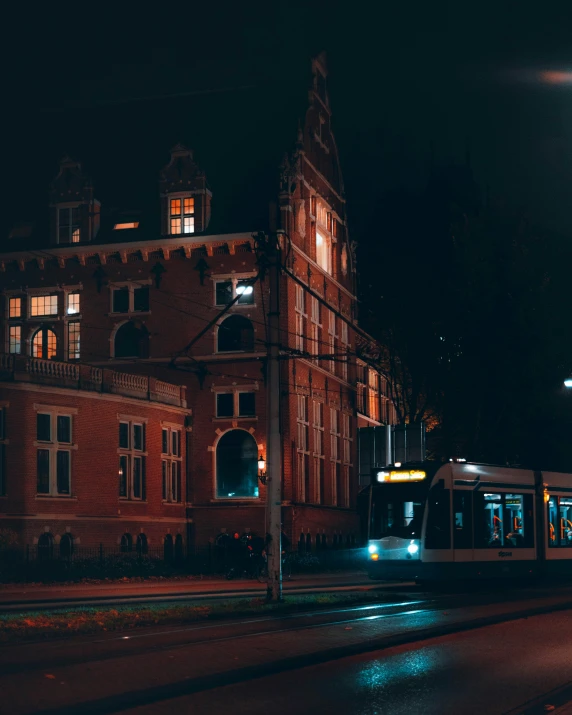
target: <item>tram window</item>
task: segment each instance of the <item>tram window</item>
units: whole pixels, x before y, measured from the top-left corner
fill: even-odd
[[[496,548],[504,546],[503,529],[502,500],[502,494],[496,493],[488,493],[476,492],[474,498],[475,548]]]
[[[371,538],[382,538],[386,536],[396,536],[402,538],[419,538],[422,518],[423,506],[422,502],[404,501],[395,501],[391,502],[381,501],[373,508],[371,530]]]
[[[453,530],[454,540],[454,549],[471,549],[473,545],[472,542],[472,493],[469,491],[460,491],[458,490],[453,492],[453,510],[454,526]]]
[[[428,512],[425,543],[426,549],[447,549],[451,547],[450,528],[450,491],[437,484],[430,489],[428,500]]]
[[[533,531],[532,504],[532,495],[514,494],[504,494],[504,504],[505,546],[518,547],[534,547]]]
[[[552,496],[547,503],[547,513],[548,545],[550,547],[555,547],[559,546],[559,528],[558,505],[558,497]]]
[[[548,543],[550,547],[572,547],[572,497],[560,497],[552,496],[548,503]]]

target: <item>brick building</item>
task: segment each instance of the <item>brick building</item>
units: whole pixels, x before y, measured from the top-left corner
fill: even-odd
[[[323,57],[312,62],[312,80],[305,114],[269,192],[275,207],[268,224],[255,218],[247,231],[217,231],[217,204],[205,171],[187,147],[177,144],[159,176],[159,215],[154,217],[139,211],[113,211],[97,200],[94,185],[78,162],[65,157],[50,188],[49,223],[42,227],[20,224],[12,231],[7,250],[0,257],[0,287],[4,299],[3,326],[7,354],[61,362],[75,369],[107,368],[186,387],[186,400],[192,416],[180,493],[185,504],[167,505],[156,487],[142,499],[125,505],[117,481],[117,464],[84,465],[77,459],[77,506],[93,511],[93,500],[87,484],[94,469],[105,488],[105,501],[135,518],[145,515],[159,533],[174,508],[177,518],[184,519],[191,550],[208,542],[222,531],[265,530],[265,488],[258,478],[258,458],[265,455],[265,368],[268,291],[257,235],[272,229],[280,232],[283,268],[281,282],[281,428],[283,448],[283,523],[294,542],[316,545],[350,543],[359,533],[357,514],[357,427],[392,421],[392,413],[383,394],[381,377],[357,358],[356,255],[348,234],[346,204],[337,149],[331,127],[331,115]],[[20,502],[10,463],[11,442],[6,447],[5,497],[0,503],[0,519],[12,520],[15,509],[30,515],[45,500],[34,494],[36,480],[29,475],[27,503]],[[19,392],[7,409],[7,425],[13,412],[28,414],[31,410]],[[85,520],[85,540],[100,541],[99,527]],[[66,494],[51,511],[63,526]],[[159,406],[147,406],[148,412],[161,421]],[[158,442],[148,450],[157,449],[154,464],[161,462]],[[182,529],[176,518],[169,529]]]
[[[0,360],[0,507],[3,516],[0,527],[17,533],[19,543],[66,549],[73,545],[102,543],[145,552],[151,544],[158,546],[169,543],[172,548],[183,550],[187,535],[184,493],[186,489],[186,436],[190,411],[186,408],[185,389],[155,379],[79,364],[4,354]]]

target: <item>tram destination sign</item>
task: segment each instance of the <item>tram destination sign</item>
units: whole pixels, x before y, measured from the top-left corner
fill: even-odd
[[[420,481],[425,479],[427,475],[425,471],[421,470],[381,470],[377,472],[377,482],[401,482]]]

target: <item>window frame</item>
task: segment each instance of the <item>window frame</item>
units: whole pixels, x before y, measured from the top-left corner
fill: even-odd
[[[150,289],[152,281],[148,280],[122,282],[114,283],[110,288],[110,315],[115,316],[146,315],[151,313],[151,291]],[[128,311],[114,311],[114,298],[116,291],[128,290]],[[147,288],[148,292],[148,306],[146,310],[135,310],[135,291],[142,288]]]
[[[215,389],[215,418],[219,420],[234,420],[238,419],[247,420],[257,419],[256,389],[240,386],[234,386],[230,388]],[[240,414],[240,395],[245,393],[254,395],[254,410],[252,414]],[[219,396],[224,395],[232,395],[232,415],[223,415],[219,414]]]
[[[120,416],[118,422],[118,445],[117,452],[119,459],[118,475],[119,479],[119,499],[123,501],[146,502],[146,462],[148,455],[147,450],[146,419],[137,417],[128,417]],[[127,425],[128,444],[126,448],[121,446],[121,425]],[[136,440],[135,436],[136,428],[141,428],[141,450],[135,447]],[[139,478],[139,489],[137,490],[137,478]],[[124,463],[127,468],[127,475],[123,467]],[[135,468],[139,463],[140,471]],[[122,489],[124,483],[126,489]]]
[[[72,451],[77,450],[77,445],[74,441],[74,412],[68,408],[52,408],[44,406],[38,406],[36,410],[36,437],[33,444],[36,449],[36,497],[43,498],[73,498],[72,487]],[[40,492],[40,453],[47,453],[47,490]],[[47,416],[50,431],[49,439],[40,439],[39,430],[39,416]],[[69,422],[69,441],[61,441],[58,420],[62,418],[67,418]],[[60,490],[62,476],[60,471],[61,461],[60,457],[65,454],[65,474],[62,480],[66,483],[67,489]]]
[[[45,293],[41,292],[39,293],[32,293],[28,295],[28,318],[53,318],[59,316],[59,307],[58,292],[51,292]],[[48,297],[51,305],[55,301],[55,311],[51,312],[34,312],[34,302],[44,298],[44,309]]]
[[[59,347],[57,334],[53,328],[53,326],[47,325],[40,325],[32,334],[30,340],[30,354],[33,359],[54,360],[58,360],[58,355]],[[42,355],[35,355],[35,346],[34,344],[37,336],[41,335],[41,349]],[[52,355],[48,355],[50,348],[50,334],[53,335],[55,345],[53,349],[54,351]]]
[[[183,485],[182,470],[183,459],[182,440],[182,426],[175,426],[168,424],[162,423],[161,452],[162,503],[174,503],[179,504],[183,502],[182,489]],[[164,450],[166,436],[167,451]],[[173,449],[175,441],[177,445],[177,450]]]
[[[242,306],[251,307],[256,306],[255,295],[255,284],[252,284],[252,292],[247,295],[252,296],[251,300],[243,300],[242,295],[237,293],[237,289],[242,282],[242,284],[251,282],[256,276],[256,274],[249,274],[247,275],[242,274],[236,275],[213,276],[213,282],[214,296],[213,305],[218,308],[225,307],[233,300],[240,295],[237,301],[233,304],[233,308],[236,306]],[[231,294],[229,300],[224,303],[219,303],[217,297],[217,285],[230,282],[231,286]]]
[[[173,236],[186,235],[190,235],[195,233],[195,226],[196,206],[195,195],[187,193],[185,194],[174,194],[168,196],[168,215],[167,219],[168,223],[169,235]],[[173,230],[173,221],[180,221],[179,230]],[[179,202],[179,212],[173,212],[173,203]],[[192,210],[187,210],[185,204],[186,200],[192,202]],[[186,230],[187,226],[189,230]]]
[[[9,295],[9,293],[6,297],[7,301],[7,318],[10,320],[22,320],[24,316],[23,311],[24,304],[23,303],[23,295]],[[12,304],[13,300],[17,304],[18,308],[17,312],[13,314],[12,309]]]
[[[60,245],[70,245],[81,243],[81,204],[77,204],[64,206],[58,206],[57,215],[57,232],[56,230],[57,242]],[[65,231],[68,235],[66,240],[61,240],[61,231],[63,227],[69,230]],[[68,222],[62,223],[62,215],[67,214]]]

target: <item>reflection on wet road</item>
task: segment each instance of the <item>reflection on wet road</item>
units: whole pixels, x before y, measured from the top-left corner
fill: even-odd
[[[299,715],[325,713],[329,715],[440,715],[451,713],[466,715],[501,715],[538,697],[572,680],[566,635],[572,626],[572,613],[564,612],[525,619],[361,656],[354,657],[258,679],[130,710],[138,715],[149,715],[176,711],[197,714],[231,711],[234,715],[248,714]]]

